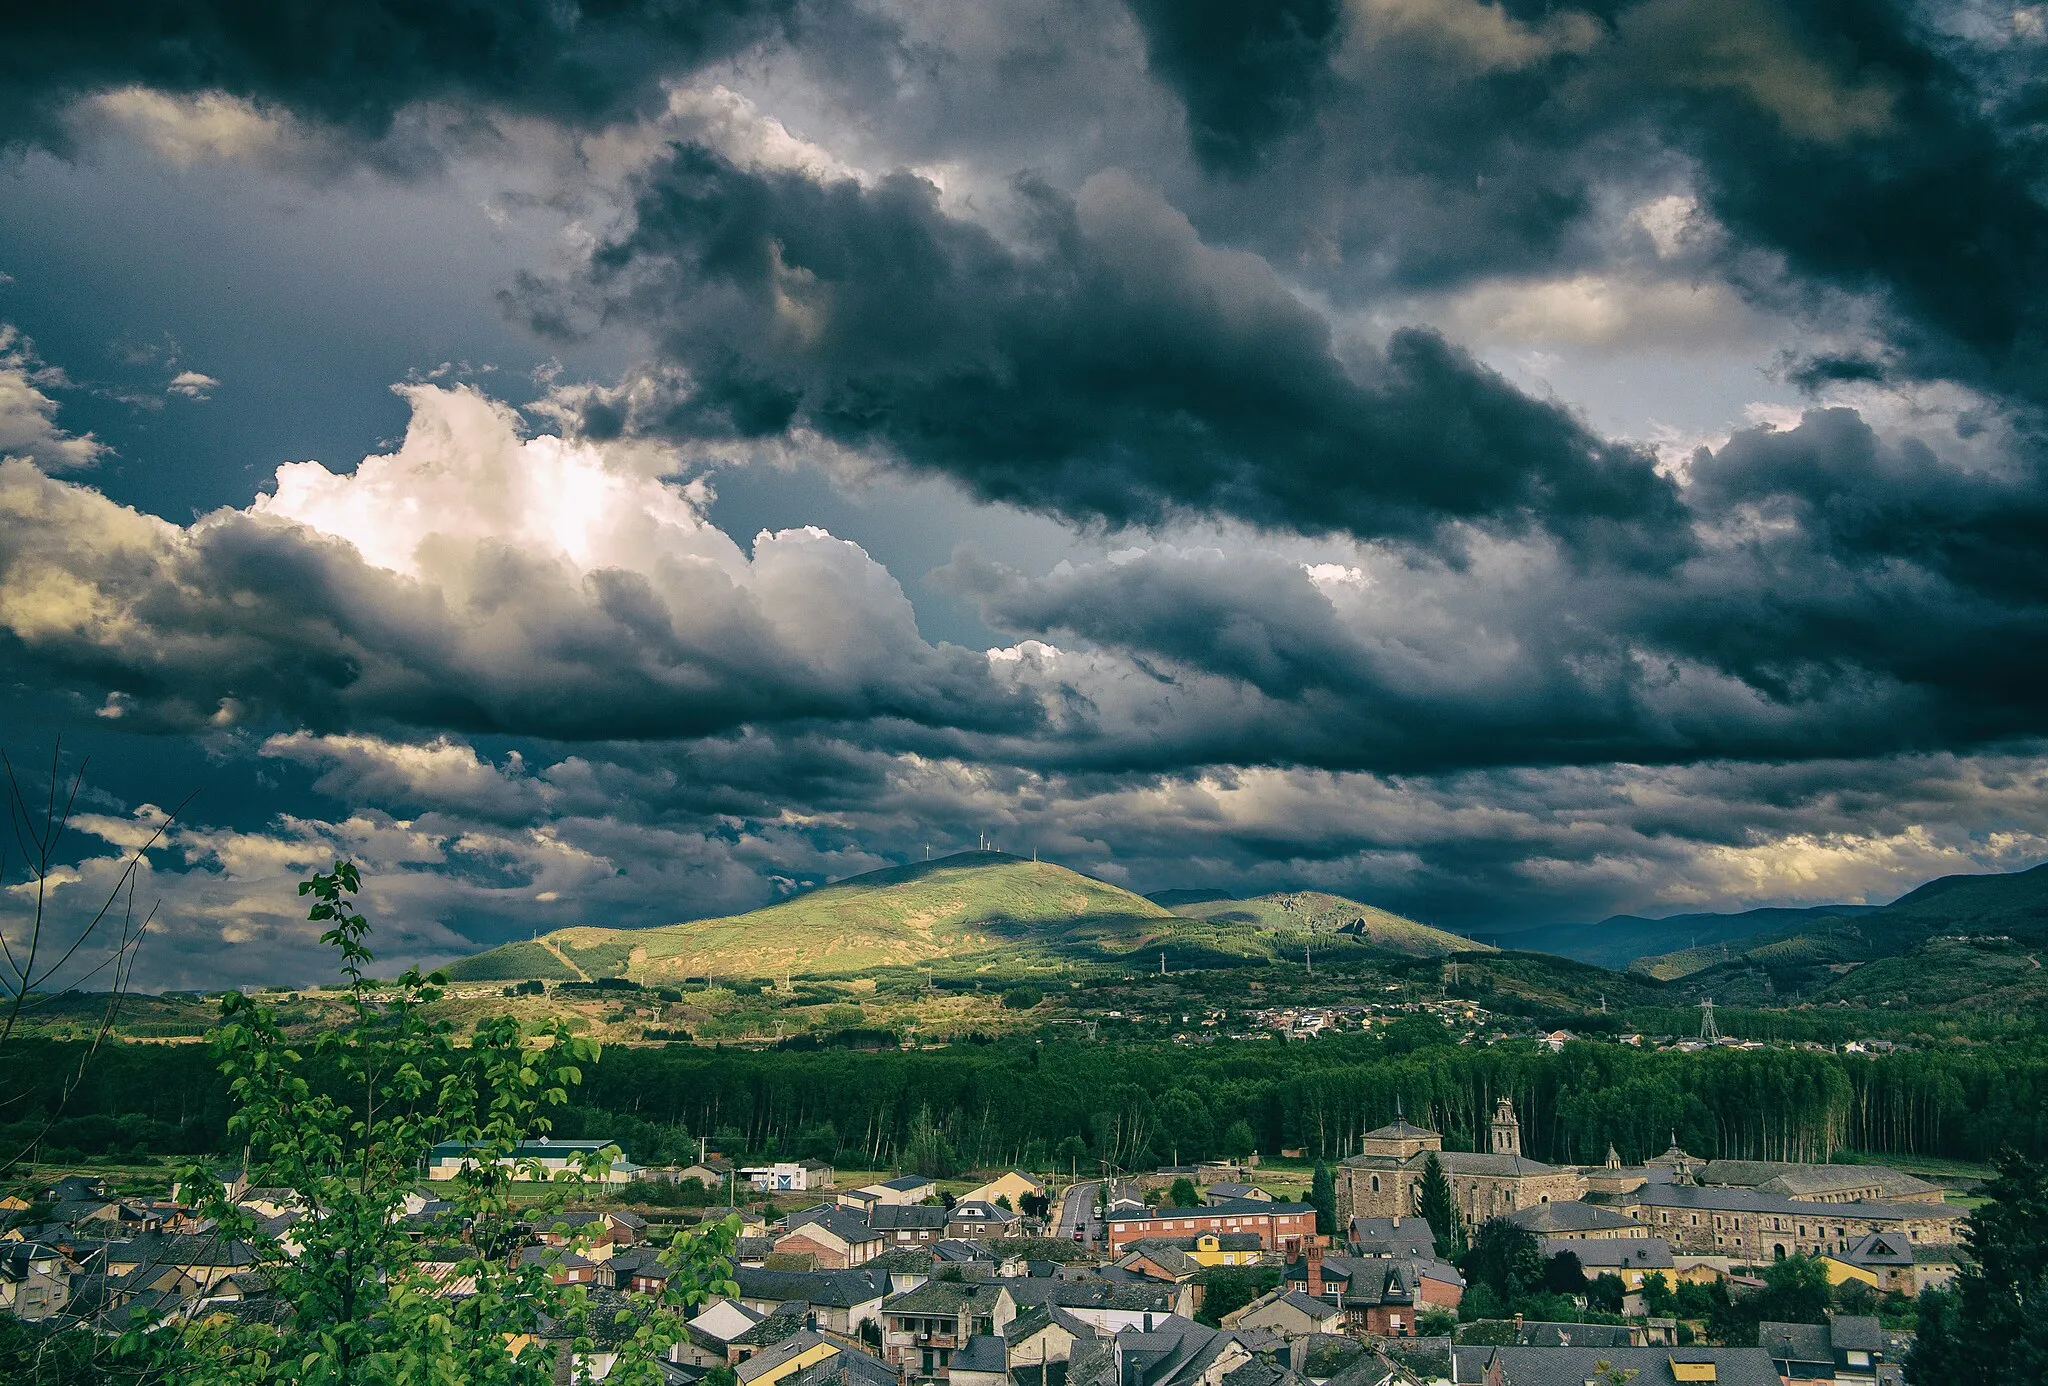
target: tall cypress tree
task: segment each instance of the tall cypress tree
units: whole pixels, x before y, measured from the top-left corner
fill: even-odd
[[[1332,1173],[1325,1163],[1318,1161],[1314,1168],[1310,1201],[1316,1209],[1317,1232],[1328,1235],[1338,1233],[1335,1208],[1335,1188]]]
[[[1426,1160],[1423,1176],[1420,1212],[1434,1232],[1436,1253],[1440,1259],[1450,1261],[1461,1255],[1465,1248],[1464,1229],[1449,1180],[1437,1156],[1433,1152]]]

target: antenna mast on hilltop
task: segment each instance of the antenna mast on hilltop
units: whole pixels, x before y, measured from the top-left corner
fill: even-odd
[[[1702,1015],[1700,1038],[1705,1041],[1716,1041],[1722,1038],[1714,1017],[1714,1004],[1711,998],[1706,998],[1700,1004]]]

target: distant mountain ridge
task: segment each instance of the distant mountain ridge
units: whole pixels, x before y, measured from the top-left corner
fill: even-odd
[[[1618,970],[1647,957],[1665,955],[1692,948],[1713,948],[1796,931],[1819,920],[1867,913],[1881,907],[1862,905],[1828,905],[1811,907],[1766,907],[1734,913],[1691,913],[1656,918],[1619,914],[1591,924],[1573,923],[1528,926],[1511,930],[1477,930],[1473,936],[1505,948],[1548,953]]]
[[[485,951],[445,969],[455,980],[631,978],[648,982],[707,976],[778,977],[841,975],[942,961],[1144,960],[1148,967],[1163,953],[1173,969],[1242,965],[1295,955],[1297,935],[1319,933],[1412,956],[1435,956],[1474,947],[1465,940],[1343,897],[1312,893],[1182,903],[1178,910],[1061,866],[990,852],[976,852],[862,874],[738,915],[639,929],[573,927]],[[1168,892],[1174,900],[1221,892]]]

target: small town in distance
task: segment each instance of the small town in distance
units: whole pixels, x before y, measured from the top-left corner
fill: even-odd
[[[483,952],[434,979],[361,977],[338,986],[147,998],[108,1024],[91,1094],[52,1111],[0,1206],[0,1319],[107,1371],[116,1345],[266,1338],[328,1272],[339,1210],[377,1209],[385,1270],[424,1314],[479,1313],[479,1342],[566,1380],[729,1386],[1498,1386],[1499,1382],[1895,1382],[1984,1269],[1985,1223],[2041,1176],[2006,1149],[2010,1092],[2037,1072],[2005,999],[1949,1002],[1938,960],[1972,937],[2003,947],[2048,889],[2033,873],[1943,884],[1856,923],[1764,921],[1708,958],[1599,963],[1613,924],[1521,948],[1454,936],[1330,894],[1145,899],[1050,864],[975,852],[852,880],[745,917],[629,937],[572,933]],[[1858,997],[1848,984],[1884,962],[1831,963],[1848,948],[1922,958],[1920,989]],[[777,975],[747,980],[705,969],[706,948],[753,935]],[[393,1103],[377,1141],[364,1141],[338,1078],[358,1070]],[[346,870],[313,879],[315,912],[350,920],[355,885]],[[52,1064],[83,1049],[59,1011],[28,1042]],[[385,1162],[369,1189],[331,1154]],[[441,1076],[411,1089],[380,1053]],[[260,1117],[270,1146],[231,1144]]]

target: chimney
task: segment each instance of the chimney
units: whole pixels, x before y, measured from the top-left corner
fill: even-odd
[[[1323,1293],[1322,1264],[1323,1251],[1318,1243],[1310,1243],[1306,1249],[1307,1267],[1307,1294],[1313,1298],[1321,1298]]]
[[[1401,1216],[1398,1212],[1392,1216],[1392,1227],[1397,1230],[1400,1226]]]
[[[1513,1315],[1513,1326],[1518,1343],[1519,1341],[1523,1327],[1524,1317],[1522,1313],[1518,1312]]]

